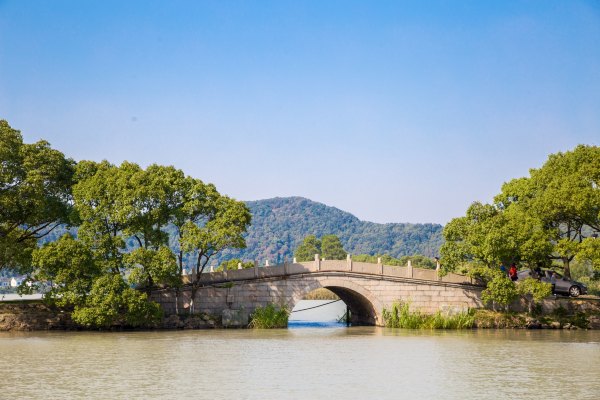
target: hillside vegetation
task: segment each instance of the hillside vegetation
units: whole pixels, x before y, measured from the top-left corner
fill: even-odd
[[[438,255],[439,249],[443,242],[442,235],[442,226],[437,224],[424,224],[392,223],[384,224],[362,221],[350,213],[301,197],[287,197],[245,202],[252,214],[252,222],[246,234],[247,249],[234,251],[228,250],[223,253],[222,258],[240,258],[246,260],[258,260],[263,263],[267,258],[272,263],[283,262],[285,258],[291,260],[295,249],[307,235],[314,235],[320,238],[329,234],[338,235],[345,250],[351,254],[386,254],[398,258],[407,255],[420,254],[431,257]]]
[[[285,259],[292,260],[294,252],[307,235],[314,235],[319,238],[328,235],[335,235],[339,237],[345,251],[353,255],[385,255],[397,258],[418,254],[430,257],[438,256],[443,241],[441,224],[431,224],[389,223],[384,224],[362,221],[350,213],[301,197],[285,197],[245,202],[252,215],[251,224],[245,234],[247,248],[236,250],[226,250],[214,257],[211,265],[218,266],[225,261],[233,259],[248,261],[258,260],[262,265],[267,259],[272,263],[282,263]],[[58,227],[40,242],[49,242],[58,239],[66,230],[62,227]],[[174,248],[178,246],[174,226],[162,228],[170,234],[170,247]],[[127,238],[127,248],[135,248],[136,244],[133,238]],[[184,256],[187,265],[193,261]],[[76,234],[76,230],[72,228],[71,233]]]

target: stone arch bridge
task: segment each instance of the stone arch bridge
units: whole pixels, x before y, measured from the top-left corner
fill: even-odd
[[[223,315],[223,325],[247,324],[249,315],[258,307],[274,304],[287,307],[291,310],[299,300],[315,289],[327,288],[340,297],[350,309],[352,325],[383,325],[382,310],[391,306],[394,301],[410,301],[412,307],[430,313],[440,310],[451,312],[482,306],[480,299],[482,287],[475,284],[469,277],[453,274],[439,277],[436,270],[414,268],[409,264],[403,267],[353,261],[349,256],[347,260],[320,260],[315,256],[315,261],[215,272],[204,273],[201,280],[202,284],[194,300],[194,312],[203,312],[215,315]],[[186,311],[190,305],[191,290],[185,285],[177,297],[172,290],[157,291],[152,294],[152,299],[160,303],[167,314]]]

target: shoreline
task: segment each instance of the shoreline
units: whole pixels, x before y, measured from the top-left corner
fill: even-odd
[[[163,317],[160,323],[151,326],[137,327],[132,327],[124,325],[116,325],[105,329],[89,328],[76,324],[71,320],[69,311],[48,305],[40,301],[31,300],[29,301],[13,301],[0,303],[0,332],[35,331],[96,331],[103,332],[126,331],[192,330],[211,329],[249,329],[245,327],[224,327],[219,317],[206,314],[182,315],[168,315]],[[485,309],[479,309],[475,311],[476,315],[474,327],[465,329],[519,329],[536,330],[540,329],[559,330],[600,330],[600,309],[593,308],[586,311],[580,311],[570,312],[565,309],[556,312],[537,315],[533,315],[523,312],[497,312]]]

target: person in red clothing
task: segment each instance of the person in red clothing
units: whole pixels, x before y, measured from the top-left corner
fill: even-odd
[[[509,276],[512,281],[516,281],[518,278],[517,273],[517,269],[515,263],[512,263],[509,270]]]

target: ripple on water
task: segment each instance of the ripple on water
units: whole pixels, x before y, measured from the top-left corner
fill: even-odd
[[[522,399],[557,398],[597,399],[600,392],[600,332],[524,331],[489,331],[443,332],[400,330],[365,327],[338,327],[324,329],[305,325],[302,329],[263,330],[230,330],[106,333],[75,332],[0,334],[0,361],[3,367],[0,391],[2,398],[46,399],[51,398],[128,398],[287,399],[344,398],[396,399],[400,398],[473,399],[517,398]]]

